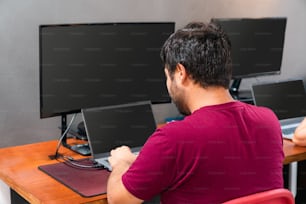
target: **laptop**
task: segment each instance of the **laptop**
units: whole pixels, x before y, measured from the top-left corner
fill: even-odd
[[[274,83],[262,84],[257,84],[252,86],[252,93],[255,105],[260,106],[264,106],[269,108],[274,111],[280,122],[281,127],[282,131],[283,137],[287,139],[292,139],[292,137],[296,128],[301,122],[306,115],[306,96],[304,86],[302,80],[293,80],[287,81]]]
[[[138,154],[141,148],[149,137],[156,129],[156,125],[150,101],[141,102],[126,104],[102,107],[82,109],[82,114],[88,139],[88,141],[94,161],[103,166],[110,171],[112,170],[107,158],[110,156],[110,151],[115,148],[124,145],[129,146],[134,154]]]

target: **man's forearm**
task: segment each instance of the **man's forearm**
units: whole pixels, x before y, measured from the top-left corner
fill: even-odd
[[[139,199],[130,194],[125,187],[122,182],[122,175],[128,170],[129,166],[127,163],[123,163],[115,166],[112,171],[108,180],[107,191],[108,204],[123,204],[121,203],[127,204],[139,204],[143,201]]]

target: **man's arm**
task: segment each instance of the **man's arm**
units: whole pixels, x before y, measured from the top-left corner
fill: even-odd
[[[107,195],[108,203],[111,204],[139,204],[143,202],[144,201],[140,199],[131,194],[125,187],[122,182],[122,176],[128,169],[135,160],[137,156],[133,154],[127,146],[122,146],[111,151],[111,156],[109,157],[109,161],[111,165],[112,169],[112,171],[108,180],[107,189]]]

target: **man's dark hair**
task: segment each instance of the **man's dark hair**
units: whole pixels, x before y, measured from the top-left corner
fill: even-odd
[[[161,50],[161,58],[171,77],[172,77],[178,63],[182,64],[186,69],[187,72],[196,83],[198,83],[205,88],[209,86],[221,86],[228,89],[231,78],[232,69],[230,53],[231,44],[228,37],[221,28],[221,27],[213,23],[208,24],[197,22],[188,23],[184,28],[178,30],[169,37],[164,44]]]

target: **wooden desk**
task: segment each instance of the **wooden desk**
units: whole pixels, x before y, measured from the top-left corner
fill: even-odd
[[[297,187],[298,167],[298,161],[301,161],[306,160],[306,147],[303,147],[295,145],[290,140],[284,139],[283,148],[284,150],[285,158],[283,163],[289,165],[288,180],[288,188],[292,193],[295,198],[297,191]]]
[[[106,195],[87,198],[82,197],[44,173],[37,168],[40,165],[55,163],[58,161],[54,160],[49,160],[48,155],[53,155],[58,141],[48,141],[39,143],[0,149],[0,179],[4,182],[11,188],[28,201],[33,204],[40,203],[48,204],[55,203],[59,204],[63,203],[94,203],[107,204]],[[284,164],[296,163],[298,161],[306,160],[306,147],[300,147],[296,146],[290,141],[284,139],[284,149],[285,157]],[[61,148],[60,152],[66,155],[70,155],[76,158],[82,158],[82,156],[76,154],[65,148]]]
[[[289,163],[301,161],[306,160],[306,147],[303,147],[295,145],[292,141],[285,139],[284,140],[283,146],[285,157],[284,162],[282,163],[286,164],[290,164]]]
[[[40,165],[56,163],[56,160],[50,160],[48,156],[54,154],[57,143],[57,141],[48,141],[39,143],[0,149],[0,179],[25,199],[32,204],[40,203],[49,204],[54,203],[58,204],[77,203],[94,203],[107,204],[106,195],[104,195],[87,198],[81,196],[49,176],[38,169],[39,164]],[[75,158],[81,158],[83,157],[67,149],[62,147],[59,152],[66,155],[70,155]]]

